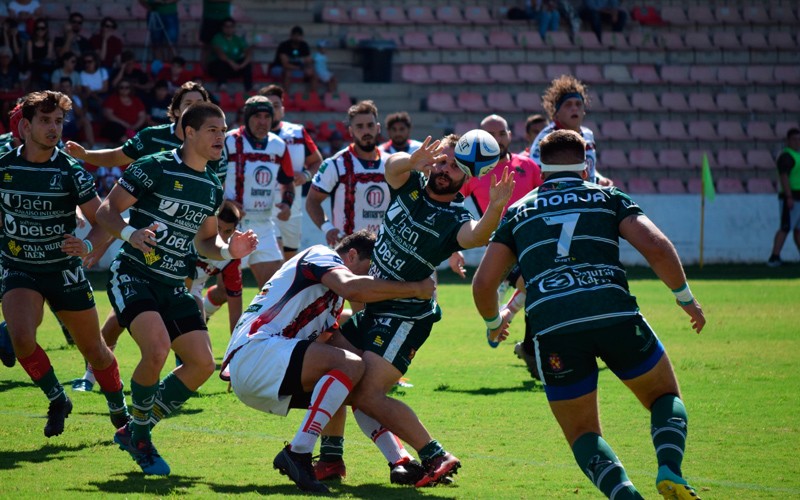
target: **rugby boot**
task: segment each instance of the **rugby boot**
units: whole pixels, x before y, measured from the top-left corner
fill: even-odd
[[[63,433],[65,420],[70,414],[73,408],[73,402],[67,397],[64,399],[57,399],[50,402],[49,408],[47,414],[47,421],[44,430],[44,435],[49,438]]]
[[[131,433],[127,425],[118,429],[114,436],[114,442],[119,445],[120,449],[129,453],[134,461],[140,466],[145,475],[152,475],[165,476],[170,474],[170,468],[166,462],[159,454],[151,442],[147,441],[141,441],[137,443],[133,443],[131,439]]]
[[[340,480],[346,478],[346,467],[344,461],[340,459],[335,461],[318,461],[314,463],[314,473],[317,480],[321,481]]]
[[[656,483],[657,489],[662,496],[664,500],[700,500],[700,498],[692,487],[681,477],[674,473],[666,466],[663,465],[659,467]]]
[[[273,462],[273,467],[278,470],[281,474],[286,475],[295,483],[300,490],[308,492],[321,493],[329,493],[329,488],[316,479],[314,469],[312,465],[312,458],[311,453],[295,453],[290,450],[290,445],[287,444],[277,455]]]
[[[424,460],[422,465],[425,470],[425,474],[420,480],[415,483],[415,487],[433,486],[445,482],[445,478],[451,479],[452,475],[456,474],[461,465],[460,461],[454,456],[449,453],[449,451],[428,460]]]

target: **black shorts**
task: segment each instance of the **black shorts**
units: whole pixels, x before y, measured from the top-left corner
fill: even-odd
[[[291,396],[289,407],[294,408],[305,409],[309,407],[312,393],[304,391],[301,378],[304,358],[306,352],[313,341],[306,340],[304,341],[299,341],[297,345],[293,350],[290,359],[289,364],[278,392],[280,396]]]

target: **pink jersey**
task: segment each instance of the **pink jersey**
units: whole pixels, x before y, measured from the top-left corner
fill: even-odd
[[[505,167],[509,166],[509,171],[514,173],[515,186],[506,208],[523,197],[529,192],[542,184],[541,171],[537,163],[530,158],[524,157],[518,154],[510,153],[511,159],[499,162],[493,169],[480,178],[472,177],[465,183],[460,192],[466,197],[471,196],[482,216],[489,203],[489,196],[492,174],[499,180]]]

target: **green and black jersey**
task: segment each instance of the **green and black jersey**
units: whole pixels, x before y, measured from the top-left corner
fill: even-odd
[[[491,240],[508,246],[517,257],[527,292],[526,309],[532,334],[566,333],[605,327],[624,321],[639,313],[635,297],[630,294],[625,270],[619,259],[619,223],[628,216],[643,213],[639,206],[626,194],[613,187],[609,188],[583,181],[574,174],[553,175],[541,186],[511,206]]]
[[[180,148],[144,157],[127,168],[118,182],[119,186],[138,199],[130,209],[130,226],[139,229],[157,223],[161,224],[156,234],[157,246],[146,255],[128,243],[124,243],[117,257],[157,280],[172,286],[181,286],[192,271],[189,264],[192,260],[186,257],[194,253],[193,240],[202,224],[208,216],[214,215],[222,200],[222,186],[216,175],[208,168],[203,172],[195,171],[183,162],[180,156]]]
[[[3,217],[3,236],[2,257],[4,267],[39,273],[60,271],[81,266],[81,259],[61,252],[61,245],[64,234],[74,234],[76,227],[76,207],[89,201],[97,196],[93,177],[75,159],[56,148],[48,161],[43,163],[33,163],[24,159],[22,146],[0,157],[0,194]]]

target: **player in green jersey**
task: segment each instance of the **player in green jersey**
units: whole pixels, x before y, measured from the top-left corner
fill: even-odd
[[[257,237],[253,232],[234,232],[228,245],[218,246],[216,212],[222,201],[222,185],[206,164],[221,157],[226,128],[224,112],[212,103],[197,103],[187,109],[182,116],[181,125],[185,140],[180,148],[145,157],[131,165],[103,202],[98,213],[98,220],[105,229],[125,242],[111,267],[111,278],[107,287],[110,300],[121,325],[127,327],[141,351],[141,359],[133,373],[131,382],[132,422],[118,430],[113,440],[124,450],[128,451],[146,474],[167,475],[171,470],[151,443],[150,428],[162,418],[176,411],[213,373],[215,365],[207,329],[197,305],[184,283],[193,242],[200,254],[218,260],[245,257],[257,246]],[[159,377],[171,347],[183,362],[159,383]],[[130,223],[123,221],[121,213],[130,208]]]
[[[101,248],[110,235],[95,223],[95,214],[100,204],[91,175],[74,160],[56,147],[60,140],[65,115],[71,108],[71,99],[57,91],[32,92],[24,98],[19,129],[24,144],[0,158],[0,207],[3,217],[3,259],[2,307],[16,356],[25,371],[51,401],[44,432],[47,437],[61,434],[73,406],[58,380],[48,357],[36,340],[37,329],[42,320],[45,300],[68,329],[79,350],[93,367],[110,409],[112,423],[116,426],[123,425],[128,419],[116,358],[101,338],[92,288],[84,273],[80,258],[95,257],[94,247]],[[77,206],[93,227],[85,240],[75,237]]]
[[[587,182],[585,140],[574,130],[557,130],[541,140],[541,167],[546,177],[544,184],[510,207],[490,243],[473,280],[473,293],[478,312],[483,316],[493,340],[502,340],[507,336],[508,310],[499,313],[496,289],[514,263],[519,264],[527,291],[526,304],[527,325],[533,337],[536,362],[551,410],[560,425],[581,470],[607,497],[621,499],[641,498],[609,444],[603,439],[598,411],[596,357],[600,357],[650,412],[652,437],[658,463],[657,490],[667,499],[697,499],[696,494],[683,478],[681,469],[687,430],[687,416],[674,371],[662,344],[640,313],[635,297],[630,294],[624,268],[619,260],[619,238],[624,238],[645,257],[655,273],[673,292],[698,334],[706,323],[702,309],[689,290],[679,256],[668,238],[650,221],[632,199],[615,188]]]

